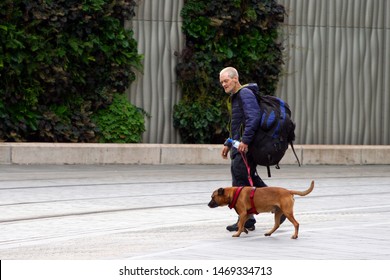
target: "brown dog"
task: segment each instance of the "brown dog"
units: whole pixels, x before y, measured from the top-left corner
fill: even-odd
[[[248,214],[253,213],[273,212],[275,216],[275,223],[273,228],[269,232],[265,233],[265,236],[269,236],[279,228],[280,224],[280,219],[283,213],[289,221],[294,225],[295,231],[291,238],[294,239],[298,238],[299,224],[294,217],[293,213],[294,199],[294,195],[306,196],[314,189],[314,181],[312,181],[310,187],[305,191],[299,191],[289,190],[279,187],[265,187],[261,188],[245,187],[233,187],[219,188],[212,193],[211,200],[208,205],[211,208],[215,208],[221,206],[229,205],[230,208],[234,208],[239,215],[238,230],[232,237],[239,237],[242,232],[248,233],[247,229],[243,227],[248,218]]]

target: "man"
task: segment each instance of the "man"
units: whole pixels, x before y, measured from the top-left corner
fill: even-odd
[[[239,75],[236,69],[232,67],[226,67],[220,73],[220,82],[225,92],[230,95],[229,100],[231,113],[230,128],[230,138],[241,142],[237,149],[225,143],[221,155],[225,160],[230,150],[232,183],[233,186],[251,186],[248,176],[248,166],[250,170],[250,177],[255,187],[265,187],[266,185],[259,176],[256,170],[256,166],[248,150],[248,146],[253,140],[260,123],[260,109],[256,97],[252,91],[246,87],[242,88],[239,79]],[[252,213],[244,226],[249,230],[254,230],[256,221]],[[227,230],[232,231],[238,231],[237,223],[227,226]],[[254,90],[258,91],[257,84],[252,84]],[[246,159],[247,165],[245,163]]]

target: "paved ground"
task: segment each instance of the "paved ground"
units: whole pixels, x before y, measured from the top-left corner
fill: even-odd
[[[229,165],[215,165],[144,166],[136,165],[84,166],[63,165],[59,166],[36,165],[32,166],[0,165],[0,259],[7,260],[17,259],[22,260],[84,259],[191,260],[263,259],[276,260],[390,260],[390,166],[282,166],[280,170],[272,170],[273,178],[266,178],[266,169],[259,168],[260,174],[269,185],[278,185],[299,190],[305,190],[314,178],[316,184],[314,191],[308,197],[296,197],[295,215],[300,224],[300,234],[297,240],[289,239],[294,229],[288,221],[269,238],[262,234],[272,226],[272,214],[261,214],[257,216],[256,230],[238,238],[232,238],[230,233],[225,230],[226,225],[236,220],[235,212],[226,207],[214,209],[206,207],[212,191],[220,186],[228,186],[230,181]]]

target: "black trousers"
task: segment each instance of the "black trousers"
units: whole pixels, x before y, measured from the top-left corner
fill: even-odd
[[[232,182],[232,186],[251,186],[248,178],[248,170],[241,153],[233,148],[231,152],[231,168]],[[253,186],[258,187],[263,187],[267,186],[259,176],[256,169],[257,165],[253,160],[249,152],[246,155],[247,162],[250,169],[250,175],[253,182]]]

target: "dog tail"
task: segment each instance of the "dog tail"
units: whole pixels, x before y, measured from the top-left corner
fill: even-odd
[[[291,190],[290,193],[294,195],[305,196],[312,192],[312,191],[314,188],[314,179],[311,183],[310,187],[307,190],[303,191],[299,191]]]

